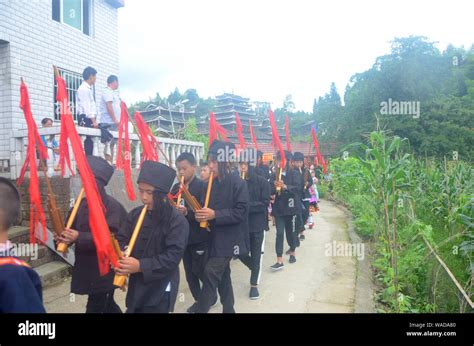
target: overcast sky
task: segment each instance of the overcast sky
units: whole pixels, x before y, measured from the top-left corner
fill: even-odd
[[[310,111],[315,97],[324,96],[333,80],[342,96],[346,85],[353,74],[370,69],[376,57],[389,53],[391,40],[395,37],[422,35],[439,42],[438,47],[442,50],[450,43],[468,48],[474,43],[474,0],[423,1],[419,0],[376,1],[362,0],[173,0],[126,0],[125,7],[119,10],[120,62],[121,94],[126,103],[149,99],[158,91],[163,98],[177,87],[182,92],[189,88],[195,88],[201,97],[215,96],[224,92],[232,92],[259,101],[271,102],[273,108],[280,107],[285,96],[292,93],[297,109]]]

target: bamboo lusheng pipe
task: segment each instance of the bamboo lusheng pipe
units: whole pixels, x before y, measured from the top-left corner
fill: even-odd
[[[277,181],[281,181],[282,177],[282,173],[283,169],[282,167],[279,167],[278,177]],[[279,186],[277,187],[276,188],[277,193],[281,193],[281,187]]]
[[[132,252],[137,238],[144,220],[147,210],[147,206],[144,206],[140,214],[136,224],[127,248],[122,258],[126,258],[130,256],[131,252]],[[123,288],[126,282],[127,275],[115,275],[113,284],[117,287],[122,288]]]
[[[183,185],[183,197],[188,205],[190,206],[193,212],[195,212],[198,210],[202,209],[202,207],[195,197],[191,195],[189,191],[185,185]],[[209,233],[210,231],[210,230],[208,226],[206,228]]]
[[[213,172],[211,172],[208,184],[208,186],[206,194],[204,208],[207,208],[209,204],[210,194],[212,186],[214,176]],[[200,223],[200,227],[203,228],[207,228],[208,226],[208,221],[201,221]]]
[[[46,168],[41,159],[40,162],[40,166],[44,174],[48,192],[47,199],[48,197],[48,209],[50,216],[53,232],[58,236],[60,236],[64,230],[64,222],[63,217],[60,210],[57,206],[56,200],[54,194],[47,172]],[[61,242],[57,244],[57,251],[64,254],[66,253],[68,248],[65,243]]]
[[[113,233],[110,234],[111,242],[112,246],[116,255],[118,259],[122,259],[123,258],[123,254],[121,250],[118,242]]]
[[[74,221],[78,211],[78,209],[83,198],[84,193],[84,189],[82,187],[76,200],[71,213],[68,220],[65,228],[69,229],[72,225]],[[68,246],[67,244],[61,242],[57,244],[57,251],[63,253],[67,252]]]
[[[178,196],[176,204],[179,206],[181,205],[182,192],[180,192]],[[182,188],[184,184],[184,176],[182,176],[180,180],[180,187],[182,190]]]

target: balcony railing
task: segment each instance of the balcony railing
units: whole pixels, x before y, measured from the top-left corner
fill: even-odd
[[[160,144],[161,148],[171,162],[172,167],[175,168],[176,158],[183,152],[191,152],[195,157],[198,163],[203,158],[204,150],[204,144],[200,142],[196,142],[157,137]],[[27,129],[19,130],[13,132],[10,143],[10,150],[11,154],[10,161],[10,174],[12,181],[18,178],[24,161],[26,157],[27,143]],[[57,168],[59,155],[54,153],[51,145],[54,138],[59,145],[60,126],[54,126],[47,128],[39,128],[40,137],[44,135],[47,141],[48,151],[47,169],[49,176],[60,175],[60,171]],[[87,137],[91,137],[93,144],[93,155],[105,158],[105,154],[110,152],[110,144],[104,144],[100,143],[101,133],[100,129],[96,129],[81,127],[77,127],[77,131],[83,144]],[[132,153],[132,168],[139,168],[141,161],[141,145],[137,134],[130,134],[131,147]],[[71,168],[76,175],[77,172],[76,164],[71,147],[69,147],[71,160]],[[166,159],[160,151],[159,156],[160,162],[166,163]],[[116,155],[116,143],[113,150],[113,162],[115,165]],[[115,141],[119,137],[117,132],[111,131]],[[70,170],[66,169],[67,177]]]

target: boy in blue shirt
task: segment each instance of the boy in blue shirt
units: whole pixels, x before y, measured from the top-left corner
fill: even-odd
[[[8,231],[18,218],[20,210],[20,196],[15,186],[8,180],[4,178],[0,178],[0,313],[44,313],[45,311],[42,301],[42,289],[40,279],[37,273],[25,262],[15,257],[12,244],[8,239]]]

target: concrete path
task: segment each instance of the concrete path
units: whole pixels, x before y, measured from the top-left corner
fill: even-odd
[[[306,231],[306,240],[302,242],[296,253],[297,262],[293,264],[288,263],[288,256],[285,256],[285,269],[273,273],[269,267],[275,263],[275,227],[266,233],[263,267],[259,290],[261,299],[253,301],[248,298],[250,271],[238,260],[231,263],[235,302],[235,311],[245,313],[294,313],[298,312],[321,313],[357,312],[360,310],[368,312],[373,311],[371,304],[371,284],[361,287],[356,282],[358,270],[358,260],[355,256],[327,254],[328,248],[334,249],[338,246],[345,246],[351,243],[348,214],[332,202],[324,200],[320,203],[321,211],[315,215],[315,228]],[[70,279],[44,291],[44,301],[48,312],[85,312],[86,297],[69,295]],[[184,312],[193,302],[181,268],[181,276],[180,291],[175,309],[178,313]],[[356,305],[356,290],[366,292],[367,301]],[[116,290],[116,300],[124,310],[125,293]],[[220,303],[210,311],[215,313],[222,312]],[[285,251],[287,246],[285,241]]]

